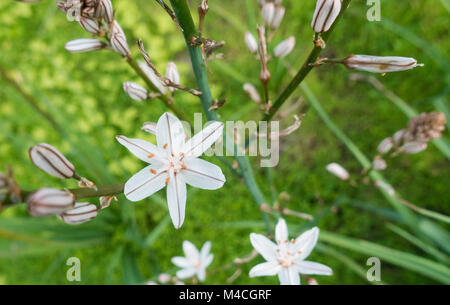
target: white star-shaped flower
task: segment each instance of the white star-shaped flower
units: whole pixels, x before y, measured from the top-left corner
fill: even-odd
[[[195,275],[199,281],[204,281],[206,277],[206,269],[211,263],[213,259],[214,255],[210,253],[211,246],[211,242],[207,241],[203,246],[200,251],[189,241],[183,241],[183,249],[185,257],[176,256],[172,258],[172,263],[181,268],[183,268],[176,273],[177,278],[183,279],[189,278]]]
[[[278,275],[281,285],[300,285],[300,274],[332,275],[332,269],[322,264],[305,260],[309,255],[315,246],[317,242],[319,234],[319,229],[315,227],[305,232],[295,239],[289,241],[288,234],[288,229],[284,219],[279,219],[275,229],[276,244],[263,235],[252,233],[250,235],[250,240],[253,246],[267,261],[257,265],[251,269],[249,275],[250,277]]]
[[[123,136],[116,136],[117,140],[138,158],[150,164],[129,179],[125,184],[124,193],[127,199],[131,201],[139,201],[150,196],[167,185],[167,197],[169,212],[176,230],[180,228],[184,222],[186,201],[186,184],[203,189],[213,190],[222,187],[226,180],[220,168],[211,163],[198,158],[204,152],[223,134],[223,122],[213,122],[186,142],[184,129],[180,120],[171,114],[166,112],[159,119],[156,126],[156,132],[157,146],[141,139],[130,139]]]

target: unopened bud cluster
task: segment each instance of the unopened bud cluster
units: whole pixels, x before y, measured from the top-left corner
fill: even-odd
[[[129,56],[130,52],[126,37],[122,29],[115,19],[111,0],[66,0],[57,2],[57,6],[59,10],[66,14],[68,18],[75,19],[81,26],[85,30],[95,36],[107,38],[110,46],[112,49],[123,56]],[[68,51],[75,53],[92,51],[102,49],[109,45],[96,39],[77,39],[67,43],[65,47]]]

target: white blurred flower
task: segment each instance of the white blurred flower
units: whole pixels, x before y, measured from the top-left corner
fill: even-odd
[[[427,143],[420,142],[416,142],[412,141],[414,142],[408,142],[403,145],[400,149],[402,151],[408,154],[415,154],[420,152],[426,149],[427,147]]]
[[[423,64],[418,64],[416,59],[412,58],[393,56],[382,56],[360,55],[351,55],[344,59],[344,63],[347,68],[375,73],[384,73],[402,71],[412,69],[418,66],[423,66]]]
[[[211,263],[214,257],[214,255],[210,253],[211,246],[211,242],[207,241],[203,246],[200,251],[189,241],[183,241],[183,250],[186,257],[181,257],[177,256],[172,258],[172,263],[181,268],[183,268],[176,273],[177,278],[182,280],[191,277],[195,275],[199,281],[204,281],[206,277],[206,269]]]
[[[283,41],[276,46],[274,50],[274,55],[281,58],[286,56],[291,53],[295,46],[296,41],[294,37],[292,36],[287,39]]]
[[[167,197],[169,212],[176,230],[180,228],[184,222],[186,201],[186,184],[203,189],[214,190],[222,187],[225,182],[225,178],[220,167],[198,158],[221,137],[223,130],[223,122],[213,122],[186,142],[184,129],[180,120],[171,114],[166,112],[159,118],[156,127],[157,146],[144,140],[127,138],[123,136],[116,136],[117,140],[139,159],[150,164],[132,177],[125,183],[124,194],[129,201],[139,201],[150,196],[167,185]]]
[[[263,4],[263,6],[261,12],[264,22],[266,26],[270,26],[272,24],[274,16],[275,16],[275,6],[273,2],[267,2]]]
[[[243,86],[244,91],[245,91],[254,102],[259,103],[261,102],[261,98],[255,86],[249,83],[245,83]]]
[[[271,26],[273,29],[277,29],[280,25],[282,21],[285,14],[285,9],[283,6],[279,5],[277,6],[276,6],[274,15]]]
[[[393,142],[391,137],[387,137],[389,138],[386,138],[382,141],[380,143],[377,148],[377,150],[380,154],[384,154],[388,152],[392,149],[393,145]]]
[[[328,171],[334,175],[342,180],[348,180],[350,176],[347,170],[340,165],[336,163],[331,163],[326,166],[327,171]]]
[[[280,218],[276,226],[275,233],[276,244],[263,235],[252,233],[250,235],[250,240],[253,246],[264,258],[267,262],[256,265],[250,270],[249,277],[278,275],[281,285],[300,285],[300,274],[332,275],[332,269],[322,264],[305,260],[313,250],[317,242],[319,234],[319,229],[315,227],[303,233],[295,239],[289,241],[288,230],[285,220]]]
[[[258,49],[258,44],[255,37],[249,32],[246,32],[245,35],[245,43],[247,47],[250,51],[252,53],[256,53]]]

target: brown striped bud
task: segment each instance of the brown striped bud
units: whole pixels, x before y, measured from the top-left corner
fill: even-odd
[[[68,224],[74,225],[78,225],[89,221],[97,217],[98,213],[98,209],[96,205],[88,203],[80,203],[76,202],[73,209],[67,210],[61,214],[56,216],[63,221]]]
[[[78,22],[85,30],[91,33],[98,34],[100,30],[99,24],[96,20],[89,18],[84,17],[82,16]]]
[[[136,83],[132,82],[124,82],[123,84],[123,88],[124,90],[133,100],[140,101],[147,99],[148,95],[148,93],[146,89]]]
[[[129,56],[130,52],[126,37],[123,31],[118,23],[114,20],[111,32],[111,36],[110,41],[112,49],[123,56]]]
[[[261,12],[264,22],[266,26],[270,26],[272,24],[275,14],[275,6],[273,2],[265,2],[263,6]]]
[[[112,3],[110,0],[99,0],[98,5],[97,12],[97,16],[102,17],[103,17],[108,24],[112,23],[114,19],[114,13]]]
[[[50,145],[45,143],[41,143],[30,148],[29,151],[29,156],[32,162],[39,168],[45,172],[53,176],[58,178],[65,179],[72,178],[75,174],[75,168],[72,163],[67,160],[57,149]]]
[[[328,31],[338,16],[340,12],[341,8],[341,0],[317,0],[316,6],[311,26],[316,33],[320,33]]]
[[[102,49],[106,47],[105,43],[99,40],[95,39],[76,39],[66,43],[65,48],[68,51],[72,53],[77,53],[93,51]]]
[[[141,128],[141,130],[142,130],[151,134],[157,135],[156,134],[156,123],[152,122],[145,122]]]
[[[43,188],[34,193],[28,198],[27,203],[27,209],[30,215],[36,217],[62,214],[64,212],[73,208],[75,204],[75,195],[67,191],[55,189],[47,188]]]
[[[412,69],[418,66],[423,66],[423,64],[418,64],[416,59],[412,58],[393,56],[382,56],[360,55],[351,55],[344,59],[344,63],[348,69],[352,69],[370,72],[375,73],[384,73],[402,71]]]

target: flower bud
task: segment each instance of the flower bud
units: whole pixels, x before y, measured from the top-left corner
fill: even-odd
[[[67,13],[67,10],[65,2],[61,1],[58,1],[56,4],[58,9],[65,14]]]
[[[247,47],[250,51],[252,53],[256,53],[258,49],[258,44],[255,38],[250,32],[246,32],[245,35],[245,43]]]
[[[316,6],[311,26],[316,33],[320,33],[328,31],[338,16],[340,12],[341,8],[341,0],[317,0]]]
[[[148,66],[146,62],[141,61],[140,63],[139,61],[139,66],[141,69],[155,86],[162,94],[165,94],[167,90],[167,88],[165,87],[157,76],[152,69]]]
[[[173,62],[169,62],[166,68],[166,78],[170,80],[173,83],[178,85],[179,83],[180,85],[180,75],[177,68],[176,64]],[[176,89],[177,88],[169,87],[167,88],[172,92],[174,92]]]
[[[277,29],[280,25],[282,21],[285,14],[285,9],[283,6],[279,5],[277,6],[276,6],[274,15],[271,26],[273,29]]]
[[[346,169],[344,168],[340,165],[336,163],[331,163],[326,166],[327,171],[329,171],[329,172],[342,180],[348,180],[350,176]]]
[[[370,72],[377,73],[382,73],[402,71],[408,70],[414,68],[418,66],[423,66],[423,64],[418,64],[417,61],[413,58],[390,56],[383,57],[379,56],[361,55],[351,55],[344,59],[344,63],[348,69],[353,69]]]
[[[255,86],[249,83],[245,83],[243,86],[244,91],[245,91],[254,102],[259,103],[261,102],[261,98]]]
[[[67,210],[61,214],[56,216],[68,224],[74,225],[78,225],[89,221],[95,218],[98,214],[98,209],[96,205],[88,203],[80,203],[76,202],[73,209]]]
[[[381,158],[377,157],[379,158],[375,158],[372,163],[372,167],[376,170],[385,170],[387,168],[387,164],[385,160]]]
[[[32,162],[39,168],[45,172],[53,176],[58,178],[65,179],[72,178],[75,173],[75,169],[74,165],[65,158],[57,149],[50,145],[45,143],[41,143],[30,148],[29,151],[29,156]]]
[[[156,123],[152,122],[145,122],[142,127],[141,130],[142,130],[151,134],[152,134],[156,135]]]
[[[130,52],[126,37],[122,29],[118,23],[114,20],[112,24],[110,41],[112,49],[123,56],[129,56]]]
[[[274,55],[277,57],[283,58],[284,57],[291,53],[295,46],[296,41],[294,37],[292,36],[287,39],[283,41],[276,46],[274,50]]]
[[[72,53],[77,53],[93,51],[103,49],[106,45],[105,43],[99,40],[95,39],[76,39],[66,43],[65,48],[68,51]]]
[[[57,215],[62,213],[73,208],[75,204],[75,195],[67,191],[55,189],[48,188],[44,188],[39,190],[30,196],[27,201],[27,207],[29,214],[35,217],[53,215]]]
[[[163,284],[164,284],[170,281],[171,280],[171,276],[169,274],[165,273],[160,273],[158,277],[158,281]]]
[[[377,148],[377,149],[380,154],[384,154],[388,152],[392,149],[393,145],[393,143],[392,138],[388,137],[389,138],[386,138],[382,141],[380,143]]]
[[[111,1],[112,0],[97,0],[99,1],[97,11],[98,16],[103,17],[105,17],[104,18],[108,24],[112,23],[114,19],[114,14],[113,7]]]
[[[99,25],[99,24],[96,20],[89,18],[84,17],[80,17],[79,21],[78,21],[81,26],[87,31],[91,33],[98,34],[100,30]]]
[[[392,138],[393,140],[396,145],[399,145],[400,143],[403,139],[406,133],[407,132],[403,129],[398,131],[392,136]]]
[[[275,14],[275,6],[273,2],[265,2],[263,6],[261,12],[264,22],[266,26],[270,26],[272,24]]]
[[[136,83],[132,82],[124,82],[123,84],[123,88],[124,90],[133,100],[140,101],[147,99],[148,95],[148,93],[146,89]]]
[[[426,149],[427,148],[427,144],[422,142],[408,142],[401,147],[400,150],[408,154],[415,154],[420,152]]]

